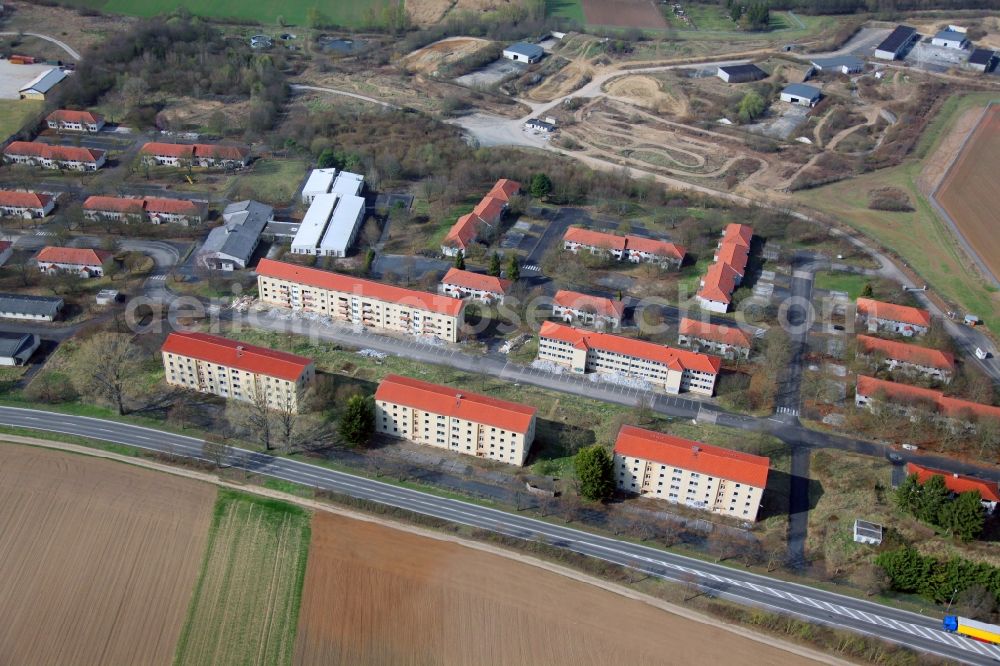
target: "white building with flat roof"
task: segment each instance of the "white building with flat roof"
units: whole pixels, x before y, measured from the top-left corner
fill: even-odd
[[[333,168],[313,169],[302,189],[301,198],[302,202],[307,204],[312,203],[317,194],[325,194],[330,192],[337,174],[337,169]]]
[[[355,241],[365,215],[365,201],[363,197],[352,195],[340,195],[321,241],[318,254],[326,256],[343,257]]]
[[[291,253],[314,255],[319,254],[319,246],[335,209],[339,196],[331,193],[321,193],[315,195],[309,208],[291,244]]]
[[[342,195],[351,195],[355,196],[360,195],[364,182],[364,176],[359,174],[343,171],[334,179],[330,192]]]

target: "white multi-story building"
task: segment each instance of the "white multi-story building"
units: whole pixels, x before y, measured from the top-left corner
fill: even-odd
[[[261,259],[257,267],[259,295],[261,303],[315,313],[334,319],[408,335],[429,335],[451,342],[458,341],[459,330],[464,320],[464,301],[446,296],[398,287],[360,278],[268,259]]]
[[[620,429],[614,448],[614,475],[617,488],[621,491],[681,504],[749,521],[756,520],[769,472],[769,458],[761,457],[626,425]]]
[[[28,191],[18,191],[0,190],[0,217],[18,217],[28,219],[45,217],[52,211],[55,205],[55,199],[47,194]]]
[[[577,373],[600,373],[640,379],[659,387],[667,393],[676,394],[685,391],[712,396],[721,365],[721,359],[706,355],[606,333],[585,331],[553,322],[544,322],[540,328],[538,358],[564,366]]]
[[[398,375],[389,375],[382,380],[375,394],[376,432],[472,456],[494,460],[514,465],[523,465],[528,455],[535,433],[536,408]]]
[[[173,332],[168,336],[161,349],[166,381],[170,385],[177,386],[230,399],[252,402],[266,400],[267,406],[276,410],[298,412],[303,395],[315,378],[315,366],[309,358],[243,343],[223,337],[194,332]]]
[[[76,171],[95,171],[101,168],[106,162],[106,152],[102,150],[71,146],[51,145],[39,142],[13,141],[3,151],[5,161],[13,163],[50,169],[62,169]]]

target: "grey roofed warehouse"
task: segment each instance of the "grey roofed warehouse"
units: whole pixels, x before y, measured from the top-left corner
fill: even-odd
[[[0,296],[0,317],[35,319],[42,320],[55,320],[64,305],[63,298],[3,293]]]

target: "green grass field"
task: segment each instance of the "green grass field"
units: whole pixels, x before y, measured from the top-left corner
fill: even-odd
[[[833,273],[822,271],[816,274],[814,286],[818,289],[847,292],[852,300],[858,298],[864,286],[871,279],[866,276],[844,273]]]
[[[581,0],[546,0],[546,13],[550,16],[578,21],[581,25],[586,23]]]
[[[185,8],[194,14],[210,18],[225,19],[253,20],[265,25],[277,25],[281,17],[287,25],[305,26],[307,10],[313,6],[319,9],[327,21],[343,27],[354,28],[363,26],[365,14],[369,8],[382,6],[384,0],[341,0],[334,2],[317,2],[313,0],[256,0],[252,3],[239,0],[215,0],[211,2],[204,0],[66,0],[65,4],[96,9],[103,12],[145,17],[168,13],[179,8]]]
[[[835,216],[894,251],[933,288],[962,311],[976,313],[993,332],[1000,331],[1000,294],[975,274],[954,236],[943,221],[939,219],[917,186],[923,163],[918,159],[912,159],[899,166],[881,170],[822,187],[796,193],[795,198],[805,204]],[[983,104],[994,96],[987,92],[949,99],[929,127],[915,151],[916,157],[924,157],[933,153],[946,130],[962,112],[974,106]],[[897,187],[907,192],[916,207],[912,212],[885,213],[868,209],[868,191],[882,187]]]
[[[288,159],[261,159],[253,164],[252,171],[237,179],[232,199],[250,198],[271,204],[287,205],[293,198],[308,169],[308,165],[304,160]]]
[[[202,568],[175,656],[175,664],[239,663],[291,664],[300,603],[310,538],[310,516],[307,511],[286,503],[220,489]]]
[[[3,141],[18,131],[33,117],[40,113],[44,107],[44,102],[37,100],[14,100],[2,99],[0,103],[0,141]]]

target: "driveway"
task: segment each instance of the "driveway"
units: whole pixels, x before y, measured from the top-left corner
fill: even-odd
[[[38,38],[55,44],[64,50],[69,56],[78,61],[82,59],[81,54],[64,42],[55,38],[49,36],[31,32],[17,33],[19,32],[0,32],[0,36],[16,36],[21,34]]]

